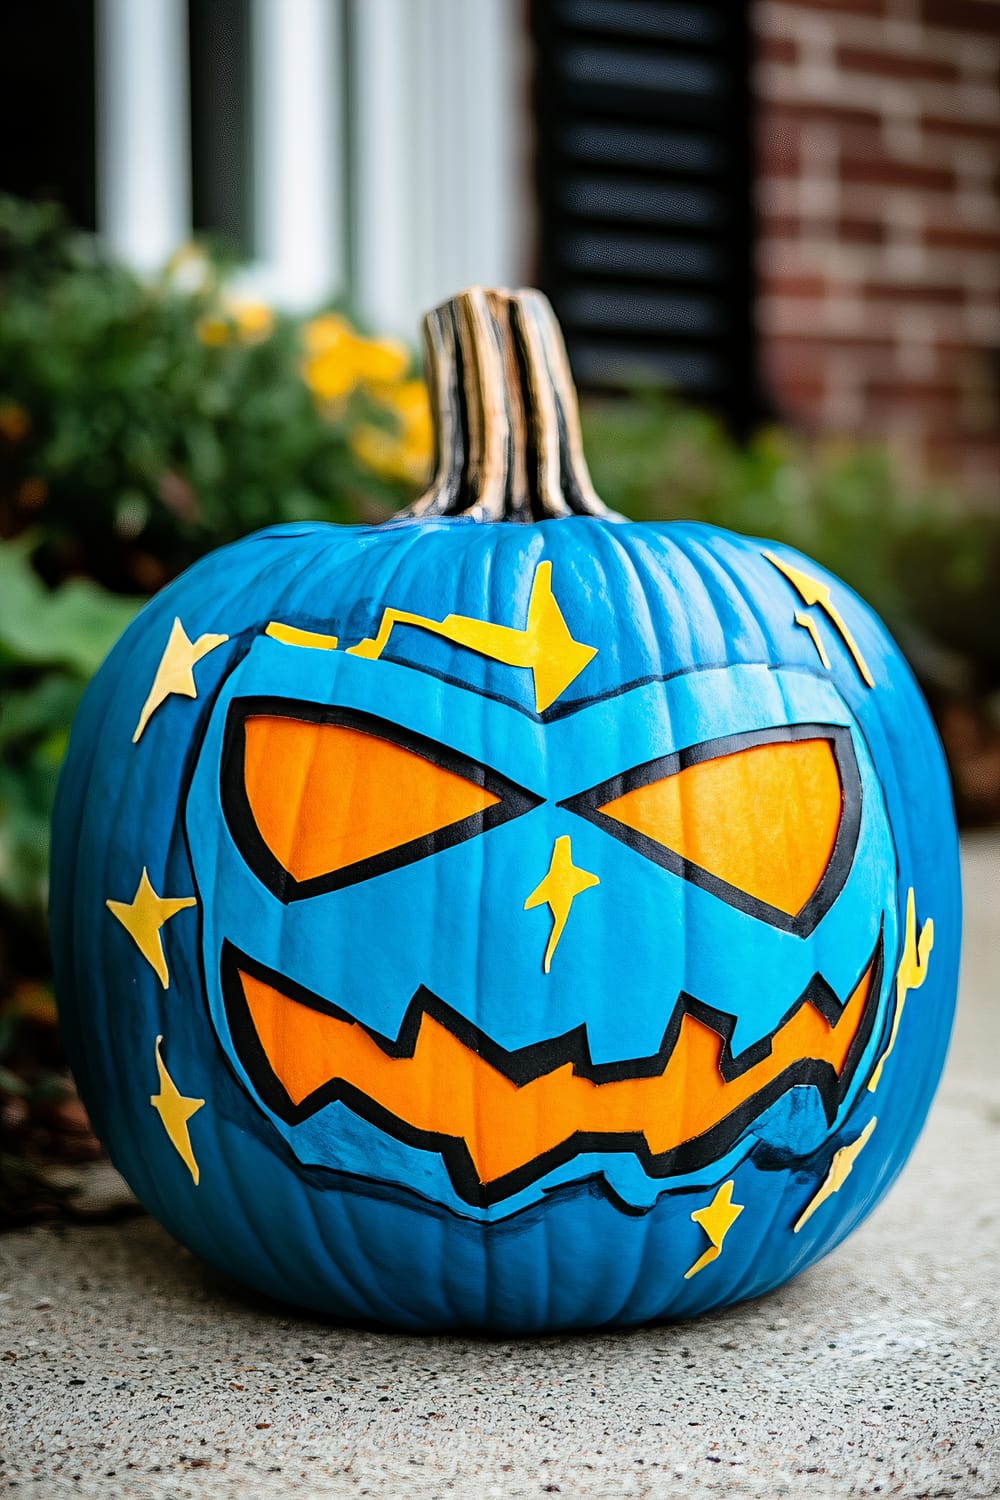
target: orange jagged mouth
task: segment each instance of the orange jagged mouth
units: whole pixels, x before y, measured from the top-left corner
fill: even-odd
[[[372,1032],[361,1022],[225,944],[222,964],[223,988],[233,1042],[261,1100],[279,1117],[294,1125],[337,1099],[390,1135],[442,1155],[457,1192],[465,1201],[482,1207],[510,1196],[561,1163],[583,1152],[633,1152],[653,1178],[692,1171],[720,1157],[758,1116],[790,1087],[815,1085],[831,1124],[871,1033],[881,980],[881,934],[867,966],[844,1004],[817,974],[775,1031],[735,1058],[729,1047],[736,1020],[683,994],[678,998],[660,1050],[654,1057],[598,1065],[590,1062],[585,1027],[511,1052],[504,1049],[424,988],[416,992],[394,1041]]]

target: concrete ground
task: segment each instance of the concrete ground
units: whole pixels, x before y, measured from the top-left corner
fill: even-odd
[[[323,1324],[250,1299],[220,1282],[146,1218],[104,1228],[40,1228],[0,1237],[0,1478],[15,1495],[269,1500],[286,1496],[635,1496],[986,1497],[1000,1494],[1000,1069],[1000,835],[984,835],[965,842],[967,936],[957,1028],[946,1074],[929,1123],[904,1177],[871,1220],[827,1261],[769,1297],[692,1323],[623,1333],[517,1341],[414,1337]]]

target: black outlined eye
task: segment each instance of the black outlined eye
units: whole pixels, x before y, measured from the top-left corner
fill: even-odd
[[[222,776],[222,799],[229,827],[251,869],[283,901],[293,900],[362,881],[458,844],[530,809],[539,800],[473,759],[380,718],[357,711],[272,699],[244,699],[233,703],[227,723]]]
[[[855,849],[860,821],[861,785],[849,732],[837,726],[795,725],[722,738],[646,763],[563,802],[563,806],[593,822],[646,857],[705,888],[730,903],[783,928],[804,934],[812,930],[841,890]]]

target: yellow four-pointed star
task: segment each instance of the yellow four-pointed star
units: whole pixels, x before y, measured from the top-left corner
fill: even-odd
[[[173,693],[194,699],[198,696],[193,674],[194,665],[211,651],[227,641],[230,637],[220,634],[202,634],[193,643],[188,637],[179,618],[175,618],[168,641],[156,670],[151,688],[141,710],[133,738],[133,744],[139,741],[154,711]]]
[[[163,1061],[160,1048],[163,1040],[162,1034],[156,1038],[155,1052],[160,1088],[160,1092],[150,1097],[150,1103],[158,1113],[171,1142],[190,1172],[196,1187],[199,1183],[200,1171],[191,1146],[188,1122],[195,1113],[203,1107],[205,1100],[182,1096],[169,1074]]]
[[[564,930],[573,901],[581,892],[601,884],[597,876],[573,864],[570,837],[566,834],[556,839],[548,872],[524,903],[524,911],[547,903],[552,915],[553,923],[543,962],[544,973],[549,973],[553,955]]]
[[[820,1188],[808,1204],[794,1226],[794,1233],[798,1233],[808,1221],[816,1210],[830,1197],[839,1191],[849,1176],[856,1160],[872,1135],[878,1119],[873,1116],[855,1141],[837,1150],[833,1156],[827,1176]]]
[[[745,1206],[733,1203],[732,1196],[735,1181],[731,1179],[718,1188],[709,1206],[691,1212],[691,1219],[701,1227],[711,1242],[710,1246],[695,1262],[685,1274],[685,1279],[690,1279],[719,1256],[726,1236]]]
[[[169,975],[160,932],[162,925],[179,911],[197,905],[194,897],[170,898],[158,896],[149,879],[147,869],[144,867],[132,902],[124,902],[107,899],[106,906],[129,933],[142,955],[155,971],[164,989],[169,988]]]

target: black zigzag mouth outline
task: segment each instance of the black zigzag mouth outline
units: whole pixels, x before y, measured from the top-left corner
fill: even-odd
[[[834,1028],[846,1005],[821,975],[816,974],[770,1033],[735,1056],[730,1048],[737,1018],[680,992],[657,1053],[643,1058],[593,1063],[584,1023],[563,1034],[510,1052],[423,986],[412,997],[395,1040],[368,1027],[347,1012],[245,954],[225,939],[221,957],[222,992],[231,1036],[238,1055],[262,1104],[288,1125],[298,1125],[331,1103],[339,1102],[392,1138],[441,1155],[455,1192],[464,1203],[484,1210],[514,1195],[580,1154],[633,1154],[651,1180],[699,1171],[724,1155],[756,1119],[792,1087],[813,1086],[819,1094],[829,1128],[833,1126],[872,1034],[882,986],[884,951],[882,925],[876,943],[850,994],[870,969],[867,995],[861,1019],[840,1075],[829,1061],[799,1058],[710,1129],[662,1153],[652,1153],[642,1132],[577,1132],[520,1167],[488,1183],[481,1182],[464,1139],[411,1126],[345,1080],[334,1077],[296,1105],[276,1075],[254,1026],[240,976],[241,971],[276,989],[285,999],[362,1028],[390,1059],[413,1057],[424,1014],[429,1016],[519,1088],[570,1063],[574,1072],[597,1084],[661,1076],[667,1066],[686,1013],[710,1028],[724,1041],[718,1069],[727,1084],[770,1055],[775,1035],[808,1003]]]

